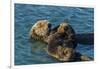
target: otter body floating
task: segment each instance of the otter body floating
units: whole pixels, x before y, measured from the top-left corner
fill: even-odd
[[[52,34],[52,30],[50,36],[48,36],[48,41],[47,50],[46,50],[48,54],[54,57],[60,61],[77,61],[75,60],[79,61],[80,60],[81,61],[87,61],[92,60],[90,58],[85,55],[80,54],[79,56],[79,53],[76,52],[75,49],[77,45],[76,39],[75,35],[76,36],[75,32],[71,26],[67,23],[61,23],[58,27],[56,31],[54,29]],[[76,59],[80,59],[78,60]]]
[[[90,58],[83,55],[77,56],[75,49],[77,45],[76,35],[74,30],[73,29],[68,23],[64,22],[62,23],[58,26],[53,29],[50,29],[49,26],[49,22],[46,20],[39,20],[41,21],[37,21],[32,27],[30,33],[30,37],[38,40],[41,40],[47,43],[48,44],[46,49],[45,49],[48,54],[53,57],[59,60],[60,61],[72,61],[78,58],[79,59],[83,60],[81,61],[86,61],[91,60]]]

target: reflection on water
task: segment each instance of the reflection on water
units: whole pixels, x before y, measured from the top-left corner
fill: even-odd
[[[43,6],[36,5],[20,4],[15,4],[15,65],[33,64],[50,63],[60,62],[55,59],[51,57],[45,52],[44,48],[45,48],[47,44],[42,43],[44,42],[34,40],[30,40],[29,37],[29,32],[32,26],[37,20],[42,19],[46,19],[50,21],[53,26],[54,27],[61,23],[61,22],[65,20],[69,20],[70,25],[73,27],[77,34],[78,33],[86,33],[93,32],[94,30],[93,26],[94,20],[93,22],[94,16],[93,18],[94,13],[94,9],[92,8],[87,8],[71,7],[65,7],[53,6],[49,6],[41,5]],[[95,45],[86,45],[78,44],[77,48],[77,52],[78,51],[89,56],[93,57],[94,50],[93,47]]]

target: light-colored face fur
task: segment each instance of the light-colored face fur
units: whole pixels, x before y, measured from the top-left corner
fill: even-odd
[[[48,27],[48,23],[50,23],[46,20],[40,20],[36,22],[31,29],[30,35],[32,36],[34,33],[39,36],[45,36],[48,32],[49,28]]]
[[[57,28],[57,32],[62,33],[66,32],[65,31],[64,28],[68,26],[68,23],[61,23],[58,29]]]

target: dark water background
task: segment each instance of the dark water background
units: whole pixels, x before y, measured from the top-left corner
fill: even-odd
[[[49,56],[44,50],[44,49],[46,46],[46,44],[42,43],[43,42],[32,40],[34,41],[30,41],[29,36],[29,32],[32,26],[37,20],[42,19],[46,19],[50,21],[54,28],[56,26],[65,20],[68,20],[70,25],[73,27],[77,34],[78,33],[86,33],[93,32],[94,30],[93,26],[94,22],[93,19],[94,21],[94,10],[93,8],[71,7],[67,7],[61,6],[63,7],[55,6],[49,6],[41,5],[43,6],[38,5],[24,4],[15,4],[15,55],[14,53],[15,57],[15,65],[19,65],[34,64],[52,63],[58,62],[60,62],[55,59]],[[75,49],[78,51],[91,57],[95,56],[94,55],[94,51],[93,46],[95,45],[86,45],[78,44],[77,48]]]

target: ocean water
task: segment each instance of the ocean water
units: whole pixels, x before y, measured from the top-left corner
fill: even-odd
[[[34,40],[30,40],[29,37],[29,32],[31,28],[36,21],[40,19],[44,19],[49,20],[52,25],[54,25],[51,27],[55,27],[56,26],[65,20],[68,20],[70,25],[72,26],[76,33],[88,33],[92,32],[93,34],[94,30],[94,9],[92,8],[75,7],[55,6],[38,5],[27,4],[15,4],[14,8],[15,6],[14,12],[15,10],[14,16],[15,14],[14,18],[15,20],[14,24],[15,30],[14,47],[14,52],[15,50],[14,54],[15,58],[14,56],[14,61],[15,65],[22,65],[37,64],[52,63],[56,63],[60,62],[58,61],[47,54],[44,49],[47,45],[42,42]],[[91,45],[78,44],[77,48],[75,49],[78,51],[83,54],[85,54],[93,58],[94,56],[94,46],[93,44]]]

